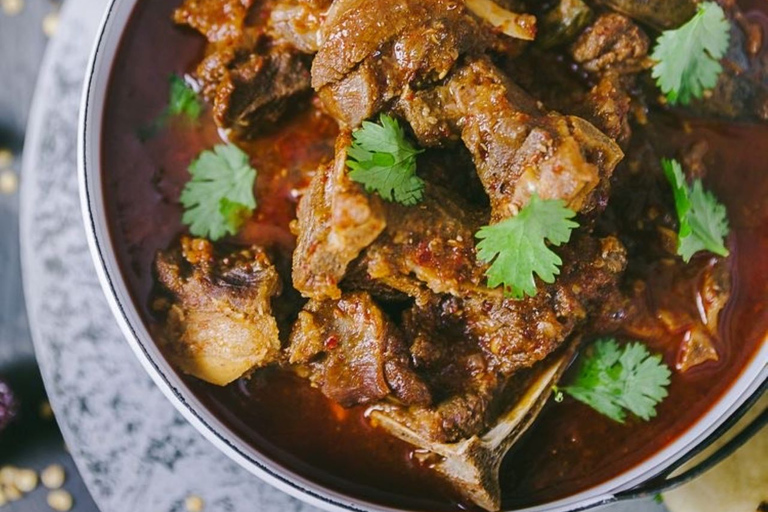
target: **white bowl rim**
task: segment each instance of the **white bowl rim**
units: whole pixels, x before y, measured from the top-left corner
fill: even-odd
[[[124,336],[145,369],[159,388],[183,416],[215,446],[254,475],[292,496],[328,511],[383,512],[398,512],[396,509],[350,497],[312,481],[270,459],[242,440],[200,402],[164,358],[150,336],[134,305],[118,265],[106,219],[101,182],[101,131],[103,111],[114,57],[134,8],[140,0],[111,0],[101,23],[89,63],[82,99],[78,133],[78,176],[82,210],[89,247],[103,291]],[[563,512],[583,509],[613,501],[617,493],[629,490],[663,472],[705,440],[747,401],[768,378],[768,332],[761,347],[727,391],[685,432],[646,460],[603,483],[557,501],[519,510],[518,512]]]

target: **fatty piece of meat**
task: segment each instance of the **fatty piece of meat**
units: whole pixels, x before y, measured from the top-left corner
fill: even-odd
[[[391,298],[394,291],[416,298],[417,302],[423,302],[429,299],[433,293],[445,293],[461,296],[469,290],[485,288],[484,265],[478,263],[475,257],[474,235],[487,218],[483,211],[472,208],[455,195],[437,186],[428,184],[422,201],[414,206],[404,206],[393,203],[385,204],[387,227],[379,237],[364,251],[359,260],[354,263],[345,285],[364,288],[383,298]]]
[[[407,348],[403,341],[401,333],[366,293],[357,292],[345,294],[338,300],[310,301],[300,313],[291,335],[288,350],[290,363],[298,365],[300,374],[306,372],[311,382],[330,398],[345,407],[380,401],[390,395],[402,403],[408,405],[428,405],[431,400],[429,391],[410,366]]]
[[[340,30],[350,30],[346,22],[355,22],[355,37],[350,38],[355,44],[335,48],[333,36],[321,48],[313,63],[312,82],[327,111],[344,125],[355,127],[385,108],[388,103],[411,89],[421,89],[444,78],[462,55],[479,53],[489,45],[488,32],[481,30],[477,20],[468,13],[462,3],[449,0],[433,0],[426,2],[382,2],[376,0],[364,0],[364,8],[374,10],[366,15],[354,10],[335,28],[329,20],[324,26],[334,34]],[[370,15],[377,9],[381,17],[392,20],[392,31],[379,29],[370,37],[358,37],[368,29],[366,24],[375,21]],[[345,60],[334,49],[344,52]]]
[[[489,197],[492,209],[492,221],[497,222],[514,215],[525,205],[534,193],[545,199],[561,199],[574,211],[590,212],[606,200],[592,193],[608,188],[597,185],[607,182],[623,154],[615,142],[582,118],[544,111],[534,99],[507,79],[487,58],[469,59],[465,65],[455,70],[443,85],[400,98],[396,109],[409,123],[420,143],[427,146],[438,145],[451,136],[459,136],[473,156],[478,175]]]
[[[352,141],[349,132],[342,132],[336,142],[336,156],[333,164],[321,166],[298,205],[296,229],[298,238],[293,260],[293,286],[306,297],[320,300],[328,298],[337,299],[342,296],[338,284],[346,273],[347,267],[385,228],[386,222],[383,205],[379,198],[365,193],[361,186],[349,178],[346,163],[346,151]]]
[[[320,46],[320,30],[332,1],[328,0],[281,0],[273,5],[269,13],[269,26],[270,32],[283,42],[289,43],[303,53],[312,54],[316,53]]]
[[[174,13],[174,21],[178,24],[187,25],[203,34],[210,43],[231,42],[241,37],[244,24],[253,0],[186,0]]]
[[[174,364],[183,372],[217,385],[225,385],[257,368],[277,362],[280,356],[280,343],[277,324],[272,312],[271,299],[280,293],[281,285],[278,274],[264,250],[256,246],[224,254],[217,253],[209,241],[184,236],[178,247],[158,254],[154,263],[158,280],[166,296],[155,301],[155,309],[165,316],[162,338],[167,353]]]
[[[413,342],[410,349],[416,370],[432,390],[435,402],[433,407],[414,407],[399,410],[398,419],[423,436],[436,442],[451,443],[484,432],[506,405],[509,392],[517,378],[558,349],[566,340],[578,334],[579,329],[605,298],[614,295],[626,261],[624,249],[615,238],[596,239],[585,235],[572,243],[562,255],[564,262],[561,277],[553,284],[540,287],[538,295],[520,300],[507,299],[500,295],[477,293],[462,299],[447,295],[435,295],[428,304],[417,304],[405,314],[404,329]]]

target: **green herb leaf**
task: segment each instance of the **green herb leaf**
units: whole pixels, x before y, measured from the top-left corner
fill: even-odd
[[[563,200],[543,200],[534,194],[528,204],[515,216],[493,225],[482,227],[475,236],[481,240],[477,245],[477,255],[480,260],[491,264],[486,273],[489,287],[494,288],[502,284],[505,292],[514,298],[521,299],[526,295],[534,296],[536,292],[535,274],[546,283],[553,283],[562,263],[560,257],[551,250],[547,243],[558,246],[568,241],[572,230],[579,224],[571,220],[577,214],[566,207]]]
[[[620,347],[615,339],[602,339],[595,342],[587,351],[583,359],[579,373],[572,385],[560,388],[564,392],[608,417],[620,423],[625,421],[627,411],[646,421],[656,415],[656,407],[667,395],[667,387],[670,382],[671,370],[663,363],[660,355],[651,355],[645,346],[637,341]]]
[[[189,167],[191,178],[182,191],[180,201],[185,209],[182,220],[184,224],[188,225],[191,233],[196,236],[206,237],[215,241],[228,234],[234,236],[256,207],[256,203],[253,190],[257,172],[250,165],[248,155],[234,145],[219,144],[212,150],[203,151]]]
[[[656,61],[652,74],[661,89],[671,104],[681,103],[688,104],[692,98],[700,98],[705,90],[714,88],[723,69],[719,61],[727,51],[730,38],[730,25],[722,8],[712,0],[699,4],[697,12],[692,19],[677,29],[665,31],[658,39],[651,58]]]
[[[177,75],[170,76],[170,84],[169,101],[167,109],[167,114],[173,116],[186,115],[190,120],[194,120],[198,119],[202,111],[202,106],[195,91],[182,78]]]
[[[692,186],[688,186],[680,164],[675,160],[664,159],[661,163],[666,176],[672,187],[676,210],[680,226],[678,236],[678,253],[687,263],[694,254],[700,251],[707,250],[721,256],[728,256],[729,252],[724,243],[729,231],[728,221],[725,206],[720,203],[712,193],[705,190],[700,179],[696,179]]]
[[[367,121],[363,122],[362,127],[353,133],[353,143],[348,149],[347,165],[350,170],[350,178],[363,185],[367,192],[375,192],[387,201],[394,201],[406,205],[417,204],[423,197],[424,181],[416,175],[416,156],[423,151],[415,148],[406,138],[405,133],[396,120],[382,113],[378,124]]]

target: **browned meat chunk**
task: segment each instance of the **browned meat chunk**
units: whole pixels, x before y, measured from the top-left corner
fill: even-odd
[[[461,138],[474,157],[479,176],[491,200],[494,220],[500,220],[515,214],[534,192],[542,197],[563,199],[575,210],[591,210],[598,202],[591,195],[602,180],[607,180],[622,154],[614,142],[583,120],[545,112],[535,100],[513,84],[486,58],[478,57],[488,46],[487,33],[461,3],[454,0],[431,0],[427,2],[385,2],[381,0],[345,0],[334,3],[322,29],[322,45],[313,63],[312,83],[329,112],[345,124],[355,126],[381,110],[394,109],[410,123],[420,143],[425,146],[443,145],[446,141]]]
[[[403,342],[401,333],[385,316],[368,294],[357,292],[343,295],[340,300],[310,301],[300,313],[292,333],[288,351],[291,364],[301,365],[299,372],[306,371],[312,383],[321,389],[324,394],[345,407],[378,401],[390,395],[406,405],[416,404],[427,405],[431,402],[430,392],[410,367],[407,348]]]
[[[187,25],[201,32],[211,43],[230,42],[239,38],[247,15],[254,0],[187,0],[174,12],[174,21],[179,24]]]
[[[636,87],[637,73],[650,67],[651,61],[648,56],[649,46],[649,38],[633,21],[619,14],[611,13],[602,15],[584,31],[570,49],[574,61],[595,77],[596,83],[589,92],[573,111],[591,122],[619,144],[624,150],[627,146],[632,133],[629,118],[633,100],[628,91]]]
[[[166,315],[162,339],[168,355],[182,371],[213,384],[225,385],[254,369],[276,362],[280,354],[280,344],[277,324],[271,310],[271,298],[280,293],[281,287],[277,272],[264,251],[257,246],[227,254],[218,254],[208,240],[183,237],[179,248],[157,254],[155,266],[159,283],[163,286],[168,298],[163,297],[155,301],[155,308],[160,313]]]
[[[405,36],[406,41],[411,38],[401,55],[393,55],[404,59],[403,63],[386,61],[385,66],[409,65],[413,67],[420,55],[434,53],[433,47],[438,41],[429,41],[435,37],[443,38],[438,32],[463,32],[465,24],[473,22],[467,16],[463,3],[456,0],[407,0],[395,2],[384,0],[337,0],[333,5],[321,30],[321,45],[313,63],[312,76],[312,86],[317,90],[327,85],[340,80],[367,58],[380,50],[382,46],[395,39],[402,34],[424,25],[444,28],[422,33],[420,39],[415,35]],[[451,48],[445,48],[445,53],[451,53]]]
[[[214,118],[221,128],[233,130],[238,136],[247,138],[272,127],[299,100],[310,92],[310,59],[287,42],[282,42],[265,33],[263,28],[246,26],[246,19],[252,0],[187,0],[175,13],[175,22],[189,25],[204,34],[210,42],[206,58],[198,65],[197,74],[203,95],[213,106]]]
[[[536,193],[543,198],[565,200],[569,207],[577,211],[588,211],[595,207],[596,199],[592,193],[602,181],[606,183],[623,154],[615,143],[589,123],[580,118],[544,112],[534,99],[509,81],[488,59],[474,59],[454,72],[444,85],[400,99],[399,110],[409,122],[420,142],[425,145],[437,144],[448,133],[458,133],[473,156],[479,177],[491,201],[493,221],[498,221],[513,215]]]
[[[558,349],[605,299],[614,295],[626,258],[623,246],[614,238],[597,239],[581,236],[563,250],[564,269],[556,283],[542,287],[536,296],[517,301],[491,292],[471,294],[464,298],[435,295],[428,304],[414,306],[405,316],[404,328],[412,341],[411,352],[416,369],[432,390],[437,406],[429,408],[413,408],[402,412],[402,419],[421,434],[440,442],[450,442],[483,432],[506,403],[506,390],[511,380]]]
[[[460,3],[453,0],[433,0],[426,2],[391,3],[378,0],[364,0],[361,9],[350,10],[327,21],[323,29],[328,37],[313,62],[312,83],[329,113],[346,125],[353,127],[380,111],[392,100],[412,88],[423,88],[446,76],[461,55],[480,51],[488,45],[488,37]],[[346,34],[352,27],[357,35],[354,45],[339,45],[336,41],[348,41]],[[379,16],[391,21],[382,32]]]
[[[499,372],[510,375],[522,368],[529,367],[541,360],[558,347],[602,300],[613,292],[626,265],[626,254],[624,248],[616,238],[611,237],[599,239],[583,236],[570,242],[560,253],[564,263],[556,284],[544,286],[535,297],[520,301],[506,298],[500,295],[476,294],[466,298],[464,302],[464,321],[468,334],[478,341]]]
[[[572,42],[577,36],[592,20],[594,16],[593,10],[582,0],[558,0],[555,5],[542,16],[541,33],[535,42],[542,48],[549,48]]]
[[[622,74],[636,73],[650,67],[651,63],[648,58],[649,38],[636,24],[626,17],[615,13],[602,15],[582,33],[573,45],[570,51],[573,59],[588,71],[597,73],[609,70]]]
[[[578,113],[619,144],[622,148],[626,147],[632,134],[629,117],[632,104],[632,100],[620,76],[615,73],[609,72],[604,74],[590,91],[580,106],[576,108]]]
[[[505,382],[491,367],[477,342],[464,334],[461,326],[457,323],[462,307],[461,301],[453,297],[433,295],[428,304],[415,306],[404,315],[404,330],[412,341],[411,352],[417,371],[421,374],[433,392],[435,404],[429,408],[411,408],[404,413],[411,428],[433,440],[440,442],[451,442],[480,433],[496,414],[499,406],[497,393]]]
[[[335,161],[329,165],[321,166],[298,205],[296,229],[298,237],[293,263],[293,286],[307,297],[315,299],[338,298],[342,295],[338,286],[346,271],[348,264],[385,229],[384,208],[377,197],[366,194],[360,186],[349,178],[346,163],[346,150],[352,139],[347,131],[337,138]]]
[[[220,69],[213,74],[220,77],[215,88],[213,99],[214,118],[219,126],[233,130],[242,137],[249,137],[269,129],[288,111],[305,97],[310,90],[310,80],[308,58],[286,44],[275,44],[266,36],[259,36],[253,48],[238,50],[234,59],[227,62],[224,69]],[[205,73],[209,77],[210,59],[219,59],[215,54],[203,62]]]
[[[729,300],[731,292],[731,279],[727,259],[716,257],[697,257],[687,264],[669,261],[652,267],[647,281],[638,281],[633,295],[616,297],[614,303],[608,303],[605,308],[607,315],[600,323],[601,327],[607,326],[618,329],[629,336],[671,346],[679,346],[675,363],[677,370],[685,372],[703,363],[719,360],[718,346],[720,341],[719,316]]]
[[[463,203],[459,198],[436,186],[428,185],[424,200],[416,206],[407,207],[392,203],[387,203],[387,228],[364,252],[362,257],[355,264],[350,286],[363,286],[375,293],[388,297],[386,290],[395,290],[414,297],[420,302],[427,300],[435,293],[447,293],[459,296],[477,287],[485,288],[484,266],[476,261],[474,235],[488,217]]]

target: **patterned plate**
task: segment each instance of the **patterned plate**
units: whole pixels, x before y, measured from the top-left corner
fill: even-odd
[[[207,511],[311,512],[316,510],[266,485],[222,455],[182,419],[147,376],[123,339],[103,296],[89,255],[79,204],[76,171],[76,134],[80,99],[87,59],[106,0],[67,0],[56,37],[50,45],[39,80],[26,144],[21,199],[21,233],[23,272],[27,306],[38,359],[63,434],[94,499],[105,512],[182,512],[188,495],[202,496]],[[658,512],[662,509],[649,501],[613,507],[612,512]]]

